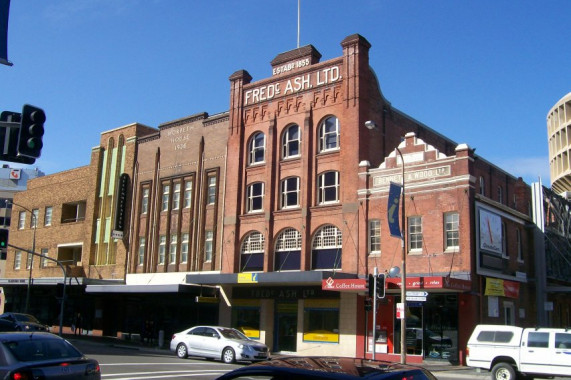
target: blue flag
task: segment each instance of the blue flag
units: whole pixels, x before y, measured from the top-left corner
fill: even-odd
[[[391,236],[402,238],[402,234],[400,230],[399,221],[399,209],[400,197],[402,186],[398,184],[391,182],[389,192],[387,214],[390,233]]]
[[[8,61],[7,52],[7,44],[8,24],[9,12],[10,0],[0,0],[0,64],[13,65]]]

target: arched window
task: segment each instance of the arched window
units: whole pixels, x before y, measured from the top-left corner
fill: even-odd
[[[275,257],[275,271],[290,270],[299,270],[301,261],[301,246],[302,238],[300,232],[293,228],[287,228],[279,234],[276,240]]]
[[[282,139],[282,158],[286,159],[287,158],[298,157],[300,154],[300,133],[298,125],[292,125],[287,128],[283,134]]]
[[[320,126],[319,131],[319,150],[320,152],[339,149],[340,145],[339,136],[340,138],[340,128],[338,119],[334,116],[330,116],[323,121]]]
[[[263,270],[264,242],[265,240],[263,235],[257,231],[247,234],[242,243],[240,262],[240,272],[264,271]]]
[[[265,160],[265,135],[261,132],[257,132],[259,133],[254,134],[251,139],[249,145],[249,164],[251,165],[264,162]]]
[[[336,227],[332,225],[327,225],[320,228],[314,235],[312,247],[312,259],[311,270],[328,270],[341,269],[342,247],[342,232]]]

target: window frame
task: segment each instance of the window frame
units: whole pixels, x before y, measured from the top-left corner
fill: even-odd
[[[265,242],[265,236],[261,232],[254,230],[246,234],[243,239],[240,248],[240,255],[239,272],[258,272],[263,271],[264,259],[263,261]],[[261,266],[259,265],[253,268],[247,268],[246,265],[252,257],[259,259],[261,258]]]
[[[181,186],[181,182],[175,182],[173,187],[172,206],[172,210],[178,210],[180,207]]]
[[[330,224],[326,224],[317,229],[313,237],[311,245],[311,270],[338,270],[342,269],[342,258],[343,236],[342,231],[337,226]],[[324,266],[324,261],[331,261],[327,256],[331,256],[333,251],[335,251],[335,256],[332,261],[333,265],[329,266]]]
[[[377,254],[377,255],[381,253],[381,219],[370,219],[368,225],[368,246],[369,254]]]
[[[290,159],[297,158],[301,156],[301,133],[299,125],[295,124],[287,126],[284,131],[282,137],[282,159]],[[291,154],[293,144],[297,144],[297,154]],[[297,130],[297,137],[291,137],[294,128],[298,129]]]
[[[205,231],[204,240],[204,262],[212,262],[213,255],[214,239],[214,234],[212,230],[207,230]]]
[[[459,213],[455,211],[451,212],[446,212],[444,215],[444,240],[445,250],[455,249],[459,248],[460,241],[460,237],[459,235],[460,231],[459,226]],[[449,220],[450,217],[456,220]],[[455,240],[456,244],[453,244]]]
[[[169,210],[170,202],[170,184],[167,183],[162,185],[161,207],[161,212],[164,212]]]
[[[253,213],[260,212],[264,211],[264,200],[265,186],[264,182],[254,182],[249,184],[247,188],[246,197],[247,195],[246,204],[246,213]],[[259,202],[259,208],[254,208],[257,207]]]
[[[181,236],[181,263],[187,263],[188,261],[189,250],[190,244],[189,245],[190,234],[188,233],[183,233]]]
[[[26,211],[19,211],[18,218],[18,230],[22,230],[25,229],[26,217]]]
[[[193,183],[193,181],[189,179],[189,180],[185,181],[184,194],[183,193],[184,198],[183,203],[183,208],[188,209],[186,208],[191,208],[192,204]]]
[[[408,224],[407,234],[408,248],[409,252],[421,252],[423,248],[423,241],[422,220],[422,216],[409,216],[407,226]]]
[[[285,209],[300,208],[300,177],[293,176],[285,178],[281,181],[280,192],[281,198],[280,205],[281,209]],[[293,190],[289,189],[290,182],[295,180],[295,189]],[[295,196],[295,204],[289,204],[290,196]]]
[[[330,115],[325,118],[320,124],[319,129],[319,153],[325,152],[336,151],[340,149],[340,134],[341,136],[339,119],[335,115]],[[332,125],[327,123],[334,118],[333,130],[328,130],[328,127]],[[335,140],[334,141],[334,145],[331,144],[331,139]]]
[[[165,264],[166,246],[166,235],[161,235],[159,236],[158,255],[157,264],[159,265],[163,265]]]
[[[318,176],[318,180],[317,187],[318,197],[317,201],[318,205],[322,205],[339,203],[340,183],[340,173],[335,170],[331,170],[320,173]],[[332,189],[336,195],[333,200],[329,200],[329,194]],[[332,184],[326,183],[332,179],[328,178],[332,173],[334,176]]]
[[[207,176],[207,185],[208,189],[207,194],[207,205],[214,205],[216,202],[217,184],[218,182],[216,174],[211,174],[210,172]]]
[[[53,213],[53,207],[51,206],[47,206],[45,207],[44,222],[44,226],[50,226],[52,225]]]
[[[260,131],[253,133],[250,139],[248,145],[248,162],[249,166],[257,165],[265,163],[265,153],[266,137],[264,133]],[[261,136],[261,140],[259,139]]]
[[[141,204],[140,213],[143,214],[147,214],[148,212],[150,189],[149,187],[143,187],[142,189],[141,200]]]
[[[146,245],[146,238],[145,236],[141,236],[140,238],[139,236],[138,248],[137,253],[138,251],[138,261],[137,265],[139,266],[143,266],[144,265],[144,261]]]
[[[169,258],[168,262],[170,266],[176,264],[177,249],[178,235],[176,234],[171,234],[170,236],[169,249]]]

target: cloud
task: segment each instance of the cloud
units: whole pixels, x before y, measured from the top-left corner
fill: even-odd
[[[498,158],[492,161],[496,165],[516,177],[522,177],[526,183],[538,182],[540,177],[543,185],[549,187],[551,186],[549,160],[547,156],[543,157],[522,157]]]

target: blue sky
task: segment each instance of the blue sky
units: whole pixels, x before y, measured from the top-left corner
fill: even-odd
[[[42,156],[33,166],[49,174],[89,164],[91,148],[99,144],[100,133],[134,122],[152,126],[201,112],[216,113],[226,111],[229,105],[229,75],[244,68],[257,80],[271,76],[270,61],[278,54],[297,47],[297,0],[55,0],[12,0],[8,36],[8,58],[15,66],[0,66],[0,110],[19,111],[25,102],[44,108],[47,114],[46,131]],[[571,90],[571,49],[569,45],[569,20],[571,1],[483,0],[301,0],[300,45],[314,44],[325,60],[342,55],[340,43],[349,34],[360,33],[371,43],[370,62],[378,77],[383,95],[398,109],[458,143],[465,143],[477,149],[478,155],[530,183],[539,177],[550,186],[546,124],[546,115],[553,105]]]

